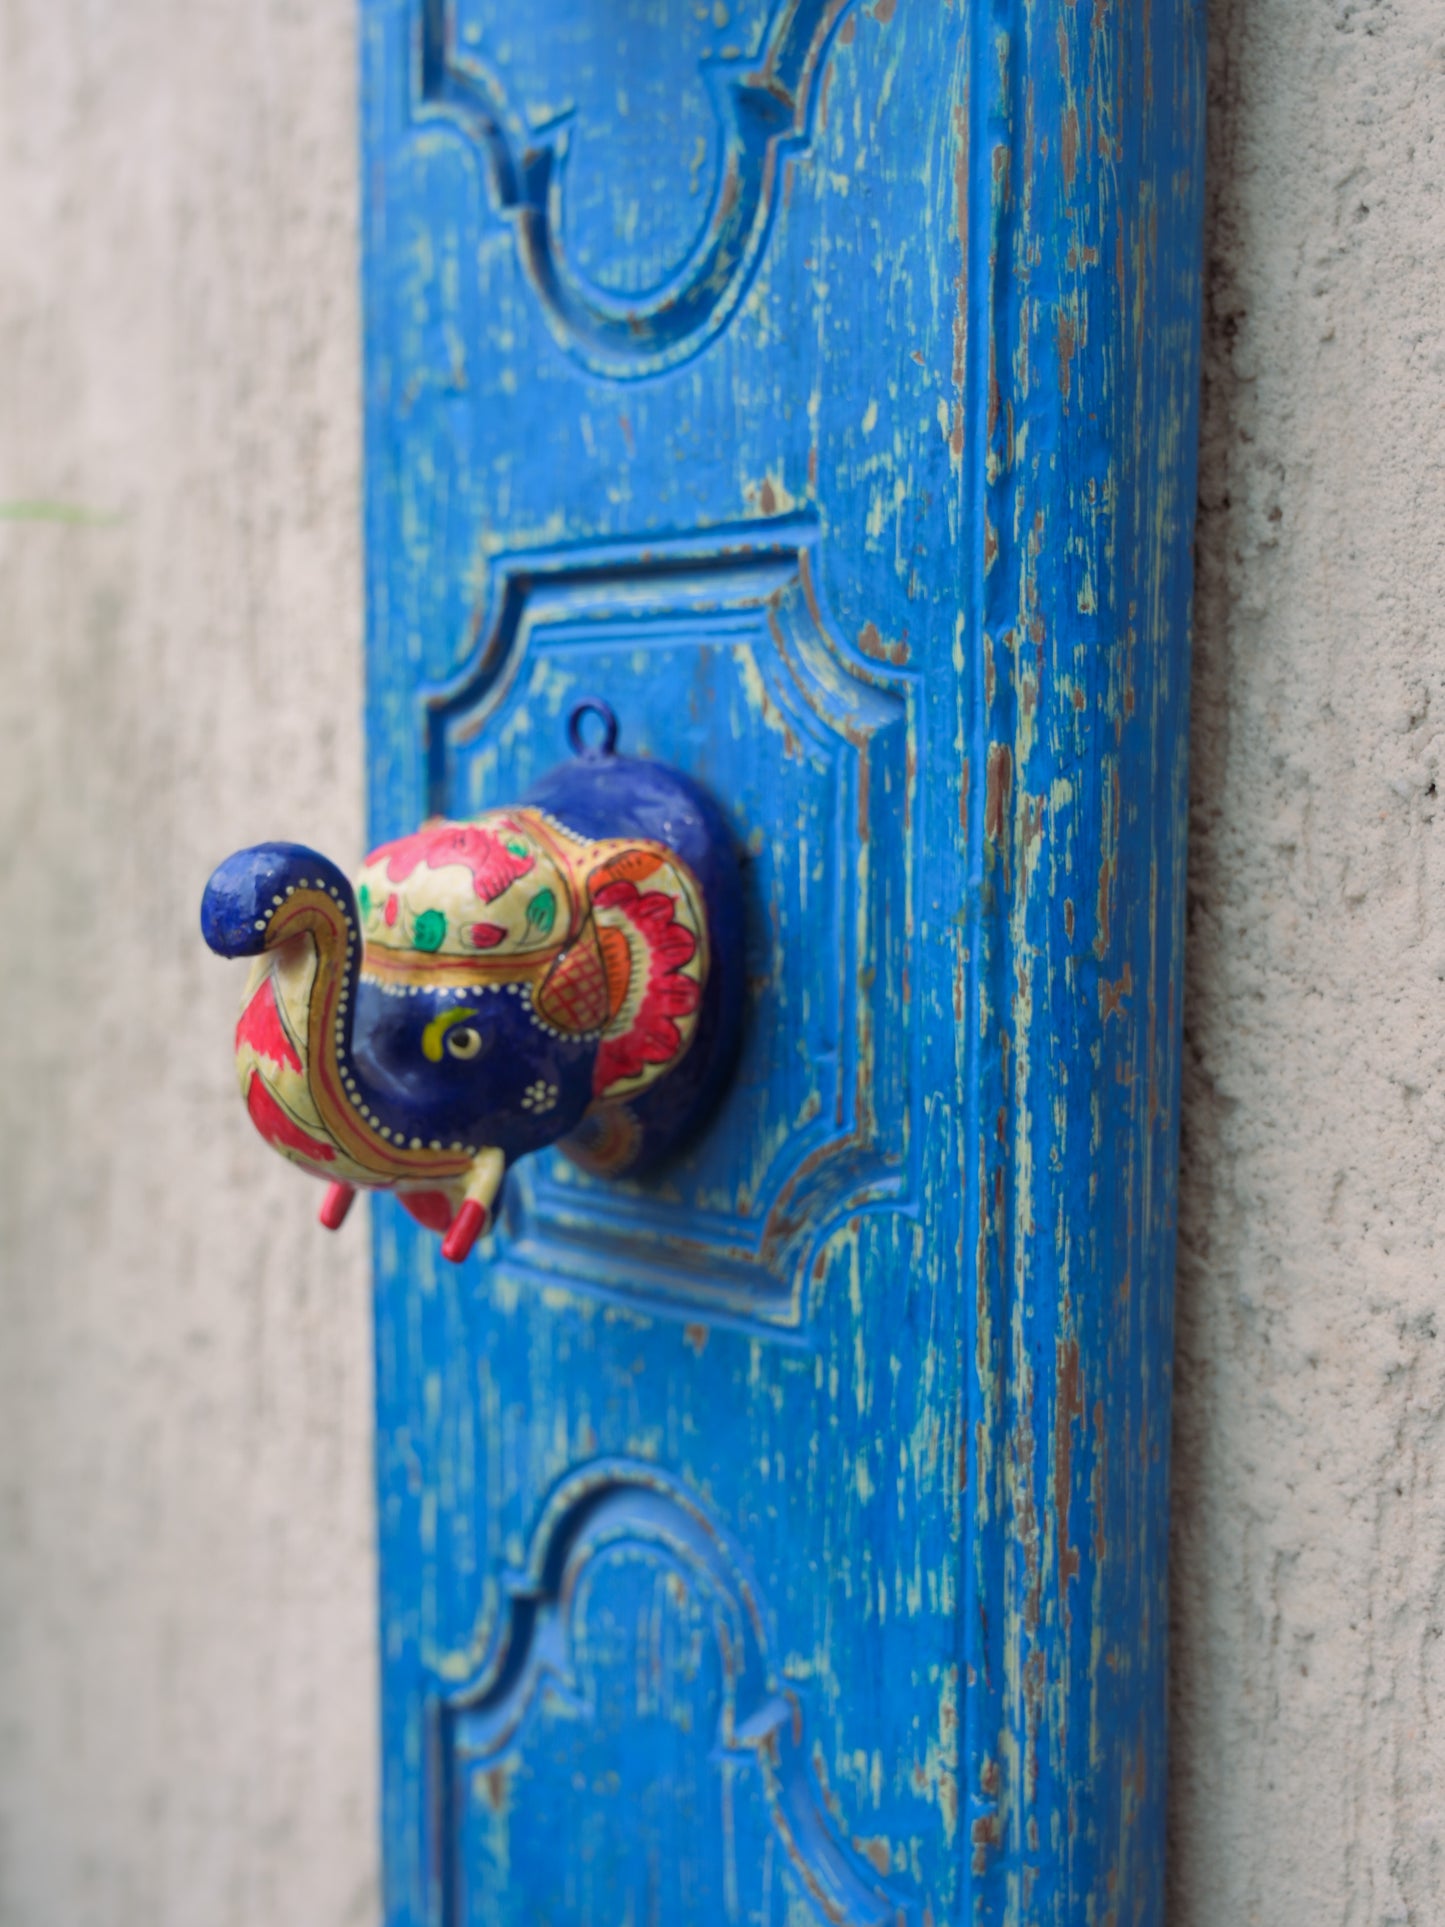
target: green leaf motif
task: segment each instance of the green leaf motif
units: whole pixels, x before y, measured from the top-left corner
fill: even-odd
[[[534,896],[528,906],[527,921],[529,928],[545,937],[552,929],[556,914],[556,902],[554,892],[549,888],[544,888]]]
[[[414,942],[417,949],[426,952],[434,952],[440,948],[446,936],[446,918],[439,909],[430,908],[417,915],[414,932]]]

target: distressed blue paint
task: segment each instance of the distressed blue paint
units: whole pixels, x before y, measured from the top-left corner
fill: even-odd
[[[444,1276],[428,1240],[385,1202],[375,1212],[388,1927],[535,1922],[872,1920],[1072,1923],[1161,1922],[1165,1534],[1202,98],[1202,18],[1193,6],[879,0],[836,13],[654,0],[463,0],[449,54],[417,0],[363,0],[370,804],[377,839],[407,830],[428,805],[464,810],[517,794],[562,754],[565,707],[602,673],[630,746],[688,769],[728,806],[751,854],[750,1025],[720,1123],[670,1185],[604,1191],[541,1173],[478,1260]],[[718,77],[747,84],[799,19],[812,54],[765,166],[718,111]],[[566,109],[567,160],[545,216],[573,280],[565,302],[538,261],[537,201],[513,190]],[[729,166],[766,220],[712,281]]]

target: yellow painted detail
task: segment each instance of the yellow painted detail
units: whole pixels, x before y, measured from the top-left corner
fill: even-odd
[[[476,1011],[469,1007],[454,1007],[440,1013],[427,1024],[422,1034],[422,1052],[429,1061],[436,1063],[442,1061],[445,1034],[449,1028],[476,1015]]]

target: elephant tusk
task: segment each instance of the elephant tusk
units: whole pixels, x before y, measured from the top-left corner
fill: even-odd
[[[492,1208],[500,1190],[506,1167],[505,1155],[498,1149],[489,1146],[478,1154],[471,1165],[463,1191],[463,1200],[442,1243],[442,1256],[451,1263],[462,1263],[491,1221]]]
[[[319,1214],[319,1222],[330,1231],[338,1230],[344,1222],[356,1195],[356,1186],[342,1182],[334,1182],[328,1186]]]

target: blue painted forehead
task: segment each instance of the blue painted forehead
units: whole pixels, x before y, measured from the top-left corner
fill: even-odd
[[[467,986],[446,986],[399,992],[372,979],[364,979],[373,988],[381,990],[386,1000],[385,1014],[391,1023],[419,1032],[440,1015],[467,1012],[493,1035],[514,1044],[524,1056],[542,1036],[563,1047],[588,1048],[596,1044],[598,1033],[566,1032],[547,1022],[534,1008],[532,986],[525,982]]]

